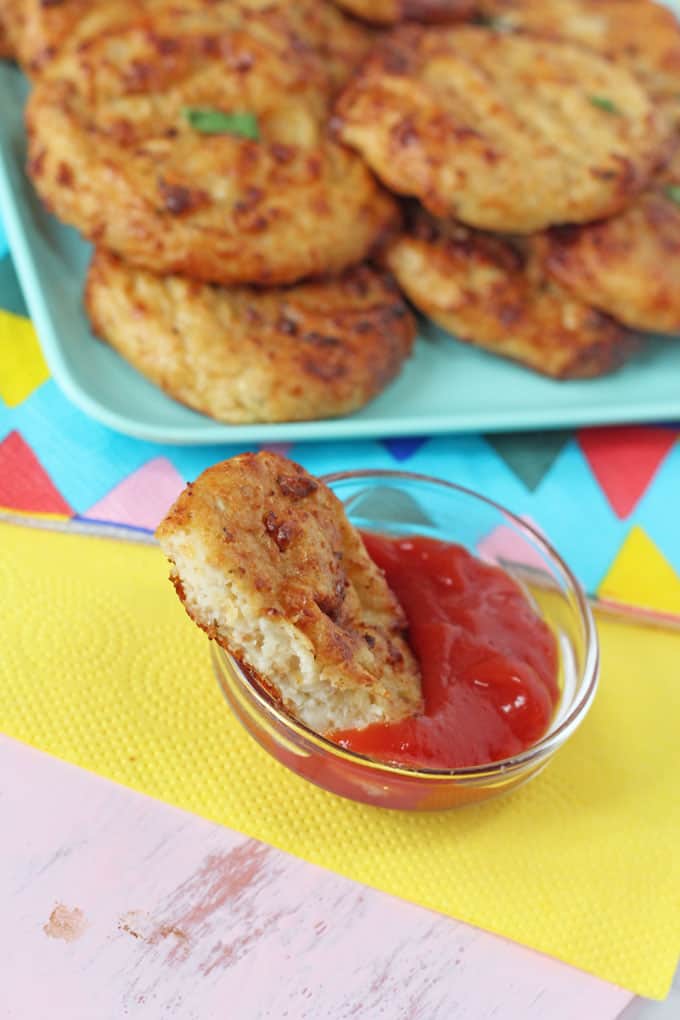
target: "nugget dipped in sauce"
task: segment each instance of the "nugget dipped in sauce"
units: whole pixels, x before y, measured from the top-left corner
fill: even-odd
[[[190,617],[277,697],[290,713],[320,734],[361,729],[373,723],[396,722],[423,711],[420,670],[404,638],[405,614],[334,494],[300,466],[273,453],[243,454],[210,468],[184,490],[156,532],[162,548],[171,563],[171,579]]]

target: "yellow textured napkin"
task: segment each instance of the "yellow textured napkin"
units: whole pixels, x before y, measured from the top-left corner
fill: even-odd
[[[207,640],[187,619],[167,579],[166,563],[157,549],[95,538],[48,533],[0,524],[0,587],[3,621],[0,660],[0,730],[110,778],[234,828],[362,882],[517,940],[649,997],[666,995],[680,948],[680,636],[600,621],[603,655],[602,689],[585,724],[541,776],[508,797],[456,811],[425,815],[393,813],[350,803],[316,789],[269,759],[231,717],[210,670]]]

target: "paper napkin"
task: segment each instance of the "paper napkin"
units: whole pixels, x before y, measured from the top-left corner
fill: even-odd
[[[158,549],[98,538],[44,532],[5,524],[0,526],[0,587],[3,621],[0,660],[0,728],[10,735],[136,789],[222,823],[361,882],[506,936],[649,997],[663,997],[668,990],[680,947],[680,635],[600,621],[603,661],[601,688],[589,718],[541,776],[504,798],[450,812],[405,814],[358,805],[327,794],[286,771],[255,744],[231,716],[210,669],[208,641],[187,618],[167,579],[167,565]]]

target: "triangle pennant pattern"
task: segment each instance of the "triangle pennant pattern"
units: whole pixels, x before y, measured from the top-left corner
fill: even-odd
[[[384,447],[397,462],[404,462],[410,459],[423,445],[428,439],[421,437],[402,437],[404,438],[388,439],[382,441]]]
[[[507,564],[511,567],[518,566],[545,570],[545,561],[536,548],[522,534],[506,525],[500,525],[477,543],[476,549],[477,555],[491,563]],[[523,519],[529,524],[537,528],[536,522],[524,515]]]
[[[591,429],[579,432],[578,441],[592,471],[614,511],[621,520],[630,515],[649,486],[661,464],[677,440],[679,434],[674,430],[662,427],[632,426]]]
[[[293,445],[292,443],[275,443],[266,443],[260,445],[259,449],[268,451],[283,457],[287,457]]]
[[[111,522],[153,531],[184,487],[184,479],[166,457],[158,457],[148,462],[127,477],[95,504],[82,517],[92,520]]]
[[[49,378],[49,371],[42,354],[34,327],[28,318],[0,309],[0,395],[7,406],[12,407],[19,405],[39,386]]]
[[[631,530],[598,590],[598,596],[620,602],[636,604],[654,610],[671,613],[680,613],[680,577],[641,527],[635,526]]]
[[[524,432],[485,435],[485,439],[515,475],[529,490],[534,491],[549,471],[564,447],[573,434],[569,431],[560,430],[554,431],[530,433]]]
[[[0,256],[0,293],[2,297],[2,308],[19,316],[27,316],[28,314],[25,302],[10,255]],[[1,250],[1,237],[0,239],[0,252]]]
[[[33,452],[18,432],[13,431],[0,444],[0,505],[19,513],[55,515],[68,518],[73,516],[73,511],[63,498]]]

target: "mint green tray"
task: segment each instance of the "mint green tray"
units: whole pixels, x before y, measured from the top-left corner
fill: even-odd
[[[22,112],[26,82],[14,67],[0,63],[0,209],[17,272],[52,375],[67,397],[92,417],[121,432],[159,442],[186,444],[292,441],[562,427],[591,424],[680,419],[680,342],[657,339],[647,341],[637,356],[616,374],[599,380],[561,383],[548,381],[528,371],[457,342],[429,323],[424,323],[414,353],[398,380],[372,404],[350,417],[306,423],[236,426],[221,425],[167,398],[104,344],[92,336],[80,303],[85,270],[91,249],[74,231],[59,224],[41,206],[24,174],[25,148]]]

